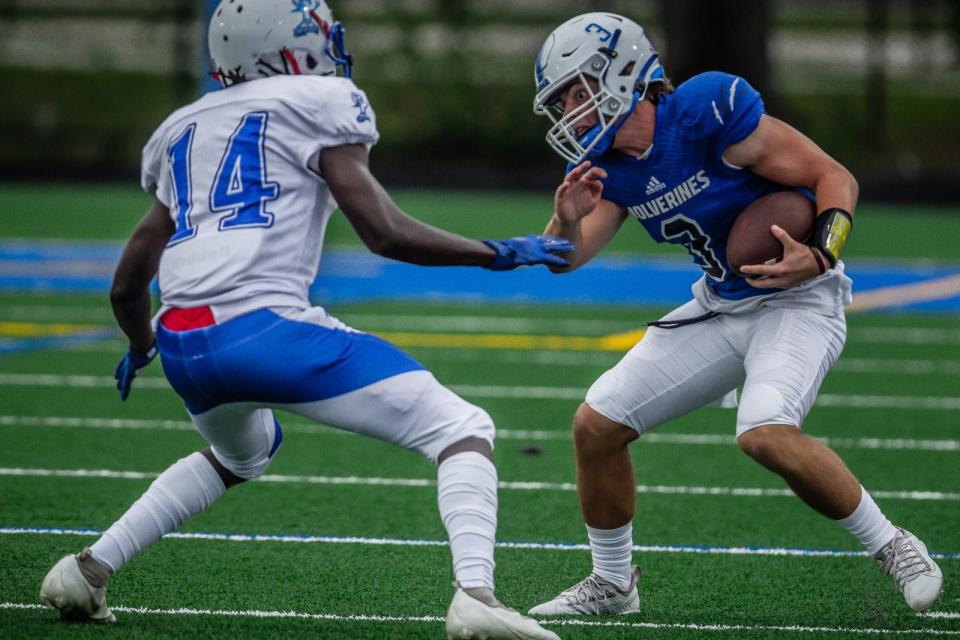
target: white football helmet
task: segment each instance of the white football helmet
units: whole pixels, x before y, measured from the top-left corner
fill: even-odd
[[[554,124],[545,136],[548,144],[569,162],[576,163],[598,156],[608,150],[617,131],[653,83],[664,82],[664,74],[659,62],[659,57],[639,24],[617,14],[594,12],[574,17],[557,28],[549,35],[540,50],[535,67],[536,96],[534,102],[534,113],[548,116]],[[560,99],[564,89],[577,79],[584,83],[591,97],[581,105],[564,116]],[[578,138],[573,124],[594,111],[597,115],[597,124]],[[598,81],[598,89],[595,93],[587,81],[588,77]]]
[[[350,78],[352,58],[345,48],[343,39],[344,31],[343,25],[334,19],[331,11],[324,0],[221,0],[213,14],[208,34],[208,43],[215,70],[212,75],[225,86],[247,80],[281,74],[336,75],[338,68],[342,70],[342,76]]]

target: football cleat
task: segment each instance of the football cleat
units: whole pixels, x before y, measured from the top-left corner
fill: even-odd
[[[48,573],[41,584],[40,598],[45,605],[60,612],[61,618],[65,620],[103,622],[115,622],[116,618],[106,604],[106,587],[92,587],[81,572],[78,561],[83,554],[89,553],[89,549],[85,549],[80,555],[68,555],[59,560]]]
[[[455,582],[456,591],[447,613],[445,627],[448,640],[560,640],[556,634],[541,627],[538,622],[521,614],[515,610],[504,606],[494,596],[492,590],[483,588],[463,590]]]
[[[632,614],[640,612],[640,600],[637,586],[640,575],[639,567],[634,566],[632,570],[632,579],[630,587],[623,592],[606,580],[594,574],[566,590],[553,599],[532,608],[529,613],[533,615],[584,615],[603,616]]]
[[[942,571],[930,556],[924,544],[913,534],[903,529],[899,529],[892,540],[873,556],[882,571],[891,577],[908,604],[914,611],[921,612],[929,608],[938,600],[942,593],[943,581]]]

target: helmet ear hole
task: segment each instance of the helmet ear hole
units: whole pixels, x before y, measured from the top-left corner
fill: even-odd
[[[306,64],[308,69],[312,70],[316,67],[318,63],[316,59],[311,55],[307,53],[306,60]]]

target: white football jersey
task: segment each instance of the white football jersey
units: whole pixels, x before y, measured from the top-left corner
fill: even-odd
[[[163,253],[159,270],[162,309],[210,306],[218,323],[262,307],[308,307],[308,288],[316,277],[326,225],[337,204],[319,174],[318,159],[322,149],[349,144],[365,144],[369,150],[378,140],[375,118],[364,93],[347,78],[281,75],[245,82],[209,94],[170,115],[152,136],[143,151],[142,187],[169,207],[176,229]]]

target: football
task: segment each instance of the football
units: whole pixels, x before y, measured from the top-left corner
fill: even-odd
[[[775,224],[781,227],[794,239],[804,243],[814,231],[816,219],[816,208],[814,202],[802,194],[791,190],[771,193],[759,198],[743,210],[736,219],[728,235],[726,254],[728,264],[738,273],[741,266],[775,262],[783,257],[783,245],[771,232],[770,227]]]

